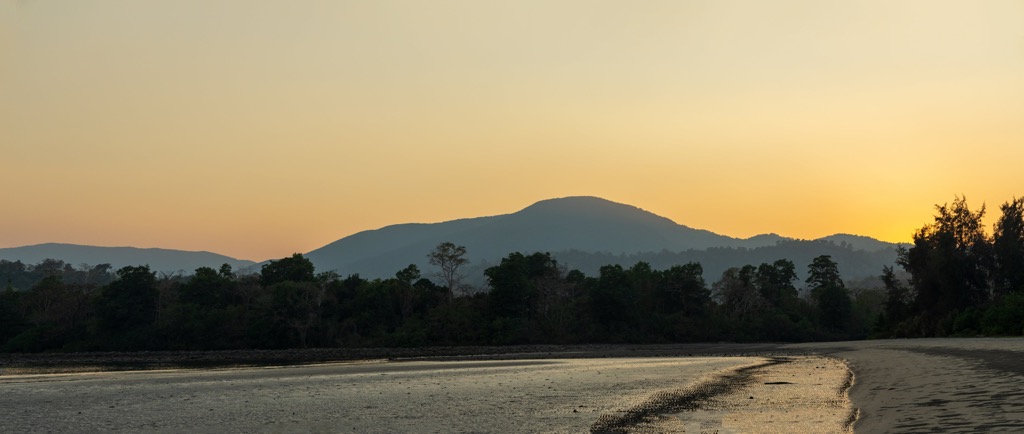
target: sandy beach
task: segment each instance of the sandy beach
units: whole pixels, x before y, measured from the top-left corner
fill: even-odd
[[[620,414],[603,416],[591,429],[591,433],[707,433],[797,432],[838,433],[850,432],[857,413],[846,395],[854,377],[844,363],[836,359],[812,356],[761,358],[753,363],[724,370],[702,378],[676,393],[655,394],[641,406]]]
[[[792,351],[811,351],[844,359],[857,376],[849,394],[853,404],[859,411],[859,417],[854,426],[855,432],[872,433],[899,432],[1024,432],[1024,338],[949,338],[941,339],[888,340],[788,345],[782,348]]]
[[[795,344],[708,344],[656,346],[591,346],[462,356],[436,355],[400,359],[291,366],[16,375],[24,366],[0,376],[0,405],[8,415],[0,421],[0,432],[172,432],[184,430],[206,432],[772,432],[1022,432],[1024,420],[1024,339],[1009,339],[924,339]]]
[[[5,408],[5,417],[0,420],[0,432],[326,432],[380,433],[397,432],[550,432],[565,433],[588,432],[601,416],[622,414],[645,403],[652,395],[670,394],[700,379],[734,367],[762,363],[762,358],[731,357],[689,358],[617,358],[560,360],[367,362],[301,366],[191,371],[112,372],[83,374],[0,377],[0,408]]]

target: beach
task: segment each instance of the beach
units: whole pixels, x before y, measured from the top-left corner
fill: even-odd
[[[12,432],[416,432],[587,432],[604,415],[618,415],[643,404],[653,395],[670,394],[700,379],[734,367],[762,363],[762,358],[731,357],[617,358],[560,360],[359,362],[300,366],[210,370],[185,370],[8,376],[0,379],[0,405],[7,415],[0,422],[0,431]]]
[[[9,432],[561,432],[861,432],[1019,432],[1024,429],[1024,368],[1018,362],[1024,354],[1023,339],[921,339],[795,344],[721,344],[583,347],[461,356],[430,356],[288,366],[262,366],[103,372],[0,375],[0,406],[6,410],[0,431]]]
[[[860,414],[854,426],[855,432],[874,433],[897,432],[1024,432],[1024,338],[945,338],[928,339],[885,340],[789,345],[783,348],[789,351],[808,351],[844,359],[857,376],[849,395]]]

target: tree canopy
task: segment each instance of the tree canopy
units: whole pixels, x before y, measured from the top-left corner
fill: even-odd
[[[465,247],[447,242],[429,252],[439,284],[423,277],[415,264],[396,271],[392,278],[367,280],[355,275],[320,272],[301,254],[267,262],[257,274],[236,273],[230,266],[197,268],[192,275],[158,275],[145,266],[128,266],[111,273],[109,265],[71,267],[55,259],[32,264],[0,260],[0,275],[9,281],[0,294],[0,351],[169,350],[359,346],[493,345],[502,344],[731,341],[799,341],[893,336],[1018,335],[1024,332],[1024,199],[1004,203],[990,238],[981,223],[985,207],[973,212],[960,196],[951,204],[937,206],[935,220],[914,233],[914,246],[901,252],[898,263],[881,269],[877,287],[844,280],[838,263],[828,254],[813,258],[801,283],[794,262],[782,259],[728,268],[715,282],[705,282],[701,263],[688,262],[657,268],[642,260],[629,267],[606,265],[590,276],[556,261],[549,253],[512,252],[485,271],[488,286],[466,291],[459,268],[467,263]]]

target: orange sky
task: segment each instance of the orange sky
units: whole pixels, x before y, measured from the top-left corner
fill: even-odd
[[[662,1],[628,2],[595,0],[299,2],[227,1],[21,1],[0,2],[0,248],[49,242],[207,250],[254,261],[305,252],[355,232],[403,222],[428,222],[513,212],[541,199],[588,194],[638,206],[689,226],[743,238],[768,231],[803,239],[844,232],[903,242],[932,217],[933,207],[963,193],[974,207],[986,202],[993,218],[1000,204],[1024,192],[1024,1]]]

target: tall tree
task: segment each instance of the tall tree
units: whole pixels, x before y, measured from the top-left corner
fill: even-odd
[[[270,306],[275,321],[278,325],[282,325],[293,332],[298,344],[303,348],[307,347],[309,333],[320,325],[323,312],[323,306],[327,287],[319,282],[303,281],[284,281],[269,287],[271,293]]]
[[[809,267],[808,277],[805,282],[810,285],[812,296],[817,302],[820,322],[826,328],[832,331],[843,331],[848,328],[852,312],[852,302],[839,273],[838,264],[828,255],[822,255],[813,259]]]
[[[710,292],[703,278],[703,269],[699,263],[692,262],[682,265],[675,265],[661,272],[660,287],[661,291],[659,291],[661,307],[663,311],[673,312],[680,311],[688,316],[702,315],[706,312],[711,300]]]
[[[833,286],[842,288],[845,287],[838,269],[838,264],[832,259],[830,255],[820,255],[812,260],[812,262],[809,266],[809,271],[808,276],[805,282],[809,285],[812,290],[812,295],[814,290]]]
[[[976,212],[970,211],[965,197],[957,197],[953,203],[936,206],[938,214],[934,216],[934,223],[924,226],[914,234],[914,246],[901,252],[898,262],[911,276],[911,282],[916,294],[915,307],[924,315],[925,335],[943,334],[949,331],[937,328],[949,315],[958,310],[977,305],[988,299],[988,271],[991,260],[991,246],[985,233],[982,219],[985,213],[985,206]]]
[[[780,259],[771,264],[763,263],[757,269],[755,280],[758,288],[762,296],[773,305],[780,308],[786,306],[796,300],[798,293],[793,282],[797,280],[796,267],[794,263],[787,259]]]
[[[150,348],[155,344],[151,339],[149,327],[153,325],[157,318],[158,294],[156,275],[146,266],[127,266],[116,271],[117,279],[104,287],[97,300],[96,312],[99,329],[109,335],[103,345],[123,349],[135,349]]]
[[[489,293],[492,311],[498,316],[517,318],[532,318],[540,311],[548,311],[557,301],[561,293],[562,271],[550,254],[537,252],[528,256],[515,252],[502,259],[499,265],[488,268],[485,272],[491,289]]]
[[[1024,198],[1014,198],[1012,201],[1005,203],[1000,207],[1002,214],[1000,218],[994,225],[993,242],[993,279],[994,289],[1000,293],[1024,291]]]
[[[291,256],[278,260],[272,260],[261,267],[260,280],[261,284],[266,287],[279,283],[288,281],[293,282],[313,282],[316,280],[315,275],[315,268],[311,261],[298,252]]]
[[[419,295],[414,283],[420,279],[420,272],[418,268],[415,264],[410,264],[404,269],[397,272],[395,278],[398,284],[397,291],[398,300],[403,321],[409,319],[412,315]]]
[[[885,266],[881,277],[886,291],[885,317],[889,324],[894,327],[910,316],[910,303],[912,299],[909,289],[904,284],[895,273],[894,269],[889,266]]]
[[[756,268],[750,264],[740,268],[733,267],[726,270],[719,281],[715,282],[712,287],[715,298],[722,306],[728,315],[738,319],[745,319],[750,316],[759,313],[768,307],[768,303],[755,286]]]
[[[28,323],[19,307],[27,294],[24,292],[17,292],[12,288],[0,288],[0,350],[4,349],[4,344],[10,339],[16,336],[28,327]]]
[[[449,290],[449,303],[453,299],[454,291],[462,291],[467,292],[462,285],[462,281],[464,277],[460,272],[460,268],[470,261],[465,258],[466,250],[465,246],[458,246],[451,242],[442,242],[434,250],[427,255],[431,265],[437,266],[439,269],[437,275]]]
[[[591,313],[596,321],[608,331],[627,328],[632,319],[636,318],[637,310],[637,297],[630,281],[629,273],[618,264],[602,266],[599,271],[599,275],[592,288],[588,291]]]
[[[201,267],[196,269],[193,275],[179,288],[178,297],[178,302],[198,305],[209,308],[223,308],[230,304],[234,291],[234,283],[230,273],[226,275],[209,267]]]

